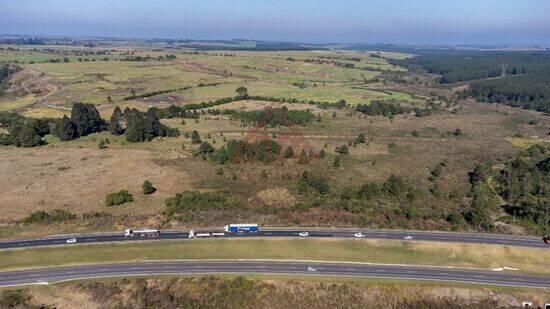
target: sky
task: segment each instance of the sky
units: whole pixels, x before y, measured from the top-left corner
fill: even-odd
[[[445,44],[483,44],[550,45],[550,0],[192,0],[0,0],[0,34],[90,36],[100,36],[134,38],[223,39],[255,39],[259,40],[325,43],[331,42],[350,43]]]

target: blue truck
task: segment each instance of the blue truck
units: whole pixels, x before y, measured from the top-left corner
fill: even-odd
[[[240,233],[254,233],[258,232],[258,225],[256,224],[230,224],[225,226],[224,227],[224,231],[230,233],[235,233],[233,234]]]

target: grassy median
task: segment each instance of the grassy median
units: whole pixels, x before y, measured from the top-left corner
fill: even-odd
[[[172,259],[282,259],[336,261],[406,264],[482,268],[512,267],[517,268],[519,272],[529,273],[550,274],[550,270],[547,266],[550,259],[550,250],[473,244],[459,244],[424,242],[410,242],[383,240],[340,239],[211,239],[176,241],[160,241],[82,245],[28,249],[4,250],[0,252],[0,270],[31,268],[77,264]]]

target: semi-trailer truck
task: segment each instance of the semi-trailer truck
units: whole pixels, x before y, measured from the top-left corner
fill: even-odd
[[[224,226],[224,231],[230,233],[254,233],[258,232],[258,225],[256,224],[231,224]]]
[[[214,237],[222,237],[226,236],[226,233],[222,232],[195,232],[194,230],[190,230],[188,236],[190,238],[195,238]]]
[[[157,229],[140,229],[136,230],[130,229],[126,229],[124,233],[125,238],[126,237],[132,237],[136,236],[141,237],[158,237],[160,233],[161,232]]]

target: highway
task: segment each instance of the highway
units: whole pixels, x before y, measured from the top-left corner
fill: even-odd
[[[256,261],[159,261],[113,264],[74,266],[5,272],[0,272],[0,287],[52,283],[71,280],[113,277],[195,274],[274,274],[367,277],[419,280],[434,280],[494,285],[545,288],[550,288],[550,277],[535,276],[501,272],[434,267],[377,264],[333,263],[278,261]],[[311,266],[314,270],[307,270]]]
[[[309,237],[332,237],[349,238],[354,237],[355,232],[363,232],[370,239],[386,239],[403,240],[405,236],[411,236],[413,241],[428,241],[484,244],[514,246],[538,248],[550,248],[550,246],[545,244],[540,237],[518,236],[499,234],[473,233],[440,232],[420,231],[378,230],[340,229],[319,229],[307,228],[299,229],[271,228],[261,228],[260,232],[231,236],[226,237],[299,237],[299,233],[303,231],[309,231]],[[66,240],[73,237],[77,238],[78,243],[96,243],[130,241],[188,239],[188,231],[162,231],[158,237],[153,238],[137,237],[123,237],[123,231],[108,233],[54,236],[32,239],[24,239],[4,241],[0,241],[0,249],[24,248],[42,246],[47,246],[66,245]],[[218,231],[210,230],[210,232],[220,232]],[[203,230],[196,232],[205,232]]]

